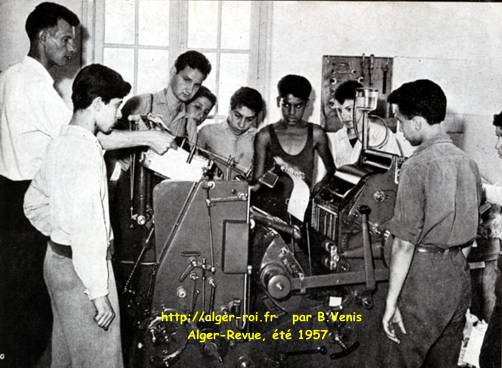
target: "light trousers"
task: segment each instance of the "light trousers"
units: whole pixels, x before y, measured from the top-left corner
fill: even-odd
[[[72,367],[77,368],[123,368],[123,363],[120,330],[120,320],[118,300],[114,275],[110,260],[108,262],[108,271],[109,277],[108,284],[109,292],[108,297],[115,313],[115,317],[107,331],[99,327],[94,320],[96,312],[94,305],[84,292],[85,287],[75,271],[71,259],[57,254],[48,245],[44,265],[44,278],[50,295],[53,314],[54,315],[52,337],[52,368]]]

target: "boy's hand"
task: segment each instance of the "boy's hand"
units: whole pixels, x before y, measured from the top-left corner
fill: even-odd
[[[384,315],[382,319],[383,328],[385,333],[389,339],[398,344],[400,343],[400,341],[396,334],[395,325],[399,328],[402,334],[406,334],[404,323],[399,309],[396,305],[392,306],[387,305],[385,309]]]
[[[109,301],[108,296],[103,296],[92,300],[96,310],[96,314],[94,318],[99,327],[107,330],[114,318],[115,314],[113,309]]]
[[[149,138],[149,142],[148,146],[152,149],[158,154],[160,155],[164,154],[167,150],[171,148],[173,149],[177,149],[177,145],[175,141],[175,137],[165,131],[156,130],[152,130],[145,133],[150,134]]]

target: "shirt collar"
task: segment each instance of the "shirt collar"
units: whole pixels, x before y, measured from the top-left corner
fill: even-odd
[[[164,89],[154,94],[154,100],[159,104],[164,104],[169,105],[169,102],[167,96],[167,88]]]
[[[418,146],[413,154],[414,155],[416,155],[423,151],[427,148],[435,144],[442,143],[452,143],[452,141],[449,135],[445,134],[441,134],[439,135],[434,137],[424,142]]]
[[[68,125],[62,128],[64,133],[64,135],[78,137],[82,138],[90,142],[91,142],[97,146],[102,154],[104,153],[104,152],[100,143],[96,136],[90,131],[89,130],[77,125]]]
[[[23,64],[29,68],[35,73],[37,74],[44,79],[49,83],[52,85],[54,84],[54,80],[45,67],[37,60],[29,56],[25,56],[23,60]]]
[[[175,112],[174,116],[177,118],[184,116],[186,109],[185,104],[173,97],[168,93],[168,87],[154,94],[155,103],[160,104],[167,105],[167,109],[171,112]]]
[[[165,88],[157,93],[158,101],[159,103],[166,104],[171,107],[178,107],[181,105],[185,105],[175,97],[173,93],[169,93],[168,90],[170,87],[166,88]]]

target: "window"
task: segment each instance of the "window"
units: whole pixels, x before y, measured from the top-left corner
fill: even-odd
[[[247,85],[250,81],[244,76],[248,76],[249,67],[250,45],[251,1],[190,1],[188,5],[188,26],[187,49],[199,49],[208,57],[215,70],[209,77],[206,85],[218,96],[222,106],[217,109],[223,113],[227,109],[228,103],[233,92],[242,85]]]
[[[157,91],[168,85],[170,69],[179,54],[189,49],[195,49],[205,54],[211,62],[213,69],[204,84],[218,96],[219,105],[212,111],[216,118],[226,116],[231,94],[241,86],[250,86],[257,89],[266,97],[268,73],[266,40],[270,25],[271,2],[253,1],[224,1],[142,0],[107,0],[101,1],[87,0],[87,19],[93,18],[91,14],[96,14],[94,30],[86,25],[89,30],[88,48],[92,49],[94,53],[83,53],[88,58],[84,62],[100,62],[117,70],[133,85],[132,94],[137,94]]]

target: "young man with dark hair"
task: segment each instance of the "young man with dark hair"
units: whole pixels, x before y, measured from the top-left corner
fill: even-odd
[[[129,93],[131,87],[117,72],[98,64],[93,64],[82,69],[74,79],[72,97],[74,112],[69,124],[49,144],[46,158],[25,194],[24,210],[27,217],[38,230],[49,238],[44,264],[44,277],[51,298],[53,317],[52,346],[52,367],[70,366],[81,367],[123,367],[122,358],[118,301],[114,276],[110,258],[110,243],[113,237],[109,217],[106,169],[103,157],[104,151],[96,136],[98,132],[109,134],[120,115],[120,108],[123,97]]]
[[[176,60],[174,65],[177,73],[185,69],[187,66],[193,69],[197,69],[205,78],[208,76],[211,71],[211,64],[203,54],[194,50],[190,50],[178,56]]]
[[[36,6],[27,19],[25,28],[30,40],[30,48],[28,54],[23,60],[4,71],[0,76],[0,242],[0,267],[3,275],[0,280],[0,351],[6,353],[4,363],[10,366],[29,367],[36,363],[47,344],[50,334],[51,313],[49,297],[43,282],[42,269],[46,240],[29,224],[22,211],[23,197],[28,186],[41,165],[49,143],[71,119],[71,112],[54,87],[54,81],[48,71],[68,64],[78,52],[75,37],[76,28],[79,24],[78,17],[68,9],[55,3],[43,2]],[[144,145],[150,146],[159,153],[165,152],[174,138],[166,132],[154,131],[139,132],[114,132],[108,135],[99,133],[98,138],[105,149],[113,149]]]
[[[178,56],[171,71],[171,77],[168,86],[161,91],[151,94],[144,94],[136,96],[128,100],[122,110],[124,116],[133,115],[144,115],[150,113],[154,114],[160,117],[171,132],[178,137],[192,137],[196,136],[196,127],[193,122],[186,120],[186,105],[194,96],[201,86],[202,82],[206,79],[211,70],[211,64],[204,55],[194,50],[190,50]]]
[[[480,368],[501,368],[502,320],[502,277],[500,272],[499,272],[495,286],[495,293],[496,299],[495,306],[489,320],[488,327],[485,334],[482,345],[479,358]],[[483,189],[488,202],[502,206],[502,186],[490,184],[483,184]],[[494,116],[493,123],[495,127],[495,134],[497,138],[497,142],[495,148],[499,157],[502,158],[502,112]],[[499,254],[497,262],[499,270],[502,271],[502,254]]]
[[[192,125],[199,127],[207,118],[210,112],[215,105],[217,101],[217,97],[205,86],[201,86],[190,102],[188,104],[186,108],[187,112],[186,113],[188,121],[187,124]],[[190,142],[196,143],[197,139],[197,134],[194,136],[188,137]]]
[[[291,173],[303,179],[309,186],[313,186],[313,169],[315,152],[318,153],[327,170],[327,175],[332,175],[336,169],[329,149],[328,140],[325,132],[320,126],[304,121],[303,117],[312,88],[310,83],[306,78],[296,75],[287,75],[278,82],[278,90],[277,105],[281,108],[282,118],[279,122],[265,127],[258,133],[255,142],[255,167],[254,176],[257,181],[265,172],[278,164]],[[274,189],[274,196],[283,202],[287,200],[291,194],[292,189],[291,182],[282,175]],[[272,214],[284,217],[286,207],[282,205],[277,205],[277,212]]]
[[[400,121],[405,138],[417,149],[402,167],[393,217],[386,226],[394,236],[391,253],[389,288],[382,322],[384,331],[389,340],[382,341],[379,367],[456,367],[461,344],[466,311],[470,303],[471,291],[469,271],[465,256],[477,233],[478,221],[478,210],[481,199],[481,183],[477,165],[461,150],[454,145],[442,126],[446,111],[446,97],[440,86],[429,80],[418,80],[403,85],[391,93],[387,101],[393,105],[396,118]]]
[[[356,109],[354,112],[354,103],[357,89],[363,87],[360,83],[354,80],[349,80],[339,85],[335,92],[335,107],[338,113],[339,118],[343,124],[343,128],[334,133],[329,133],[328,136],[330,140],[332,152],[336,166],[340,167],[344,165],[353,164],[358,161],[362,147],[362,112]],[[394,135],[391,131],[384,126],[373,121],[369,120],[369,127],[370,131],[368,143],[371,148],[395,154],[400,155],[401,151]]]
[[[257,90],[247,87],[241,87],[231,96],[230,103],[230,110],[227,119],[223,122],[215,124],[208,124],[201,128],[198,134],[198,145],[203,148],[220,155],[233,160],[237,168],[247,173],[252,167],[254,151],[253,147],[256,130],[257,121],[264,108],[264,103],[261,95]]]

